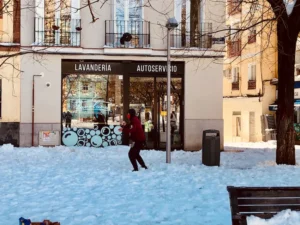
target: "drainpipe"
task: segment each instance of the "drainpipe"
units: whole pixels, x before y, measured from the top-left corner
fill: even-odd
[[[36,76],[41,77],[43,77],[43,73],[42,73],[38,75],[33,75],[32,86],[32,146],[34,146],[34,115],[35,99],[35,83],[34,79]]]

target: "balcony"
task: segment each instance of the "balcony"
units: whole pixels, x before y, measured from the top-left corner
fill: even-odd
[[[234,15],[242,12],[242,1],[238,0],[228,0],[228,14],[230,15]]]
[[[228,41],[227,44],[228,57],[230,58],[232,57],[236,57],[241,55],[241,40],[237,40],[235,41]]]
[[[115,48],[150,48],[150,22],[146,21],[135,21],[115,20],[105,20],[105,46]]]
[[[256,89],[256,80],[249,80],[248,83],[248,90],[251,90]]]
[[[232,85],[232,90],[239,90],[239,82],[233,82]]]
[[[182,23],[178,26],[182,27],[179,29],[174,29],[172,33],[171,34],[171,44],[170,42],[171,47],[176,48],[203,48],[207,49],[212,47],[212,23],[201,23],[200,28],[196,27],[195,32],[191,32],[192,28],[190,24],[184,24]]]
[[[70,16],[64,16],[64,19],[52,18],[35,18],[35,41],[34,45],[47,46],[80,46],[81,30],[81,19],[71,19]]]
[[[256,34],[254,35],[249,35],[248,38],[248,44],[251,44],[256,42]]]

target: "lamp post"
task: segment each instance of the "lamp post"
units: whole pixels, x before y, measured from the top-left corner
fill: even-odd
[[[170,105],[170,98],[171,74],[171,66],[170,57],[171,59],[170,52],[170,31],[174,29],[178,26],[178,23],[175,18],[169,18],[166,25],[167,31],[167,123],[166,142],[166,163],[171,163],[171,135],[170,116],[171,112]]]
[[[45,74],[41,73],[37,75],[33,75],[32,86],[32,146],[34,146],[34,123],[35,107],[35,77],[43,77],[44,75]]]

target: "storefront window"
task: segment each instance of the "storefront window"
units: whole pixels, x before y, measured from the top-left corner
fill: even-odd
[[[64,76],[63,83],[63,95],[62,99],[63,110],[63,125],[67,128],[66,117],[71,117],[71,123],[69,127],[96,129],[106,125],[119,125],[122,119],[123,109],[123,76],[117,75],[71,75]]]

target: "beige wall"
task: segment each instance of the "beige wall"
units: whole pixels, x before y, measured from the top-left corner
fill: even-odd
[[[212,63],[212,59],[194,59],[192,62],[191,60],[186,64],[185,79],[185,150],[199,150],[202,146],[202,134],[203,130],[212,129],[220,130],[222,149],[223,147],[223,117],[222,112],[223,108],[222,89],[222,61]]]
[[[222,119],[222,67],[220,63],[218,66],[217,62],[211,63],[212,59],[207,59],[199,59],[189,60],[186,65],[185,78],[185,102],[186,110],[185,114],[187,119]]]
[[[255,119],[254,128],[255,126],[254,136],[253,140],[258,141],[262,140],[261,128],[260,117],[262,114],[262,104],[259,100],[259,98],[243,98],[235,99],[225,98],[223,102],[224,131],[224,142],[236,142],[243,141],[248,142],[250,139],[250,121],[249,116],[250,112],[255,112]],[[233,112],[240,112],[241,122],[241,133],[240,137],[234,136],[235,123],[234,118],[237,117],[233,115]]]
[[[20,62],[19,57],[13,57],[9,59],[8,59],[5,64],[3,64],[0,68],[0,77],[2,81],[2,116],[0,120],[0,122],[20,122]],[[7,54],[7,52],[3,52],[0,54]]]

